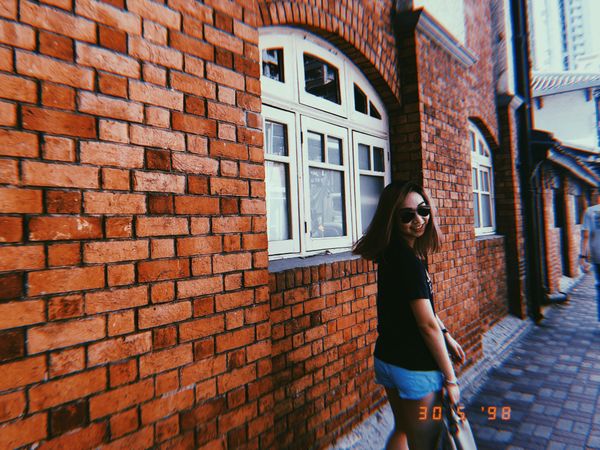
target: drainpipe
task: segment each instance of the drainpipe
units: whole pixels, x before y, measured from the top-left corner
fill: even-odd
[[[531,110],[530,73],[526,0],[511,0],[511,19],[513,27],[513,40],[516,86],[516,94],[523,100],[523,104],[516,110],[517,128],[518,161],[517,162],[521,184],[521,199],[523,207],[525,234],[525,253],[526,289],[528,304],[528,314],[538,324],[543,318],[541,307],[544,296],[542,272],[541,268],[542,258],[539,246],[543,227],[543,223],[537,214],[542,209],[536,194],[537,190],[533,172],[540,161],[544,160],[544,155],[539,152],[534,153],[530,144],[532,124]]]

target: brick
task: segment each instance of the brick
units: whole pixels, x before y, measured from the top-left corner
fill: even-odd
[[[75,140],[52,136],[45,136],[43,148],[43,158],[49,160],[57,160],[70,162],[74,162],[76,157],[75,152]]]
[[[110,141],[124,143],[129,143],[129,127],[127,123],[120,122],[104,119],[99,120],[99,136],[101,140],[106,141]]]
[[[91,367],[97,365],[116,361],[149,352],[152,348],[152,340],[150,332],[146,332],[113,339],[90,345],[88,349],[88,365]]]
[[[102,142],[82,142],[80,152],[81,163],[129,168],[139,168],[143,166],[143,158],[144,152],[142,148],[133,146],[106,143]]]
[[[23,301],[7,303],[0,303],[0,329],[8,329],[43,322],[45,319],[44,302],[40,300],[34,300],[30,301]],[[15,290],[23,288],[20,286],[8,286],[9,290],[7,294],[16,294]],[[4,288],[8,283],[2,283],[0,287]],[[9,276],[11,281],[17,277]]]
[[[142,450],[150,448],[154,448],[154,442],[153,427],[147,427],[139,431],[121,438],[103,446],[103,450],[119,450],[123,449],[136,450]]]
[[[32,27],[0,19],[0,43],[29,50],[35,49],[36,43],[35,32]]]
[[[24,329],[14,330],[0,332],[0,340],[2,343],[2,347],[0,347],[0,362],[9,361],[24,356],[25,352],[25,340]],[[0,417],[2,414],[2,409],[0,405]]]
[[[104,440],[106,435],[107,429],[106,423],[101,422],[99,423],[95,423],[87,427],[83,428],[71,433],[65,434],[57,438],[44,442],[37,448],[40,450],[56,450],[71,449],[86,450],[98,447]]]
[[[73,110],[75,109],[75,89],[67,86],[55,84],[50,82],[42,82],[42,104],[45,106],[52,107],[60,109]]]
[[[204,26],[205,36],[205,40],[218,47],[220,47],[237,54],[243,54],[243,41],[236,37],[210,26]]]
[[[133,332],[135,328],[134,314],[134,310],[127,310],[125,311],[117,312],[109,314],[108,319],[108,324],[109,336],[121,335]]]
[[[216,157],[223,157],[232,159],[247,160],[248,158],[248,151],[245,145],[231,142],[223,141],[210,141],[210,155]]]
[[[143,122],[143,107],[141,104],[102,95],[97,95],[87,92],[79,92],[79,110],[83,112],[100,116],[129,121],[134,122]]]
[[[210,137],[216,137],[216,121],[193,115],[174,112],[172,115],[173,128],[178,130]]]
[[[11,393],[8,394],[0,395],[0,422],[4,422],[13,419],[22,415],[25,409],[26,403],[24,391],[19,391]]]
[[[12,19],[17,19],[18,9],[18,4],[16,0],[6,0],[0,4],[0,16],[5,17]]]
[[[56,9],[34,4],[34,3],[24,0],[20,5],[20,13],[21,21],[42,29],[55,32],[62,35],[68,36],[74,39],[93,43],[96,39],[95,29],[95,25],[92,21],[66,13]]]
[[[215,296],[216,310],[220,312],[223,311],[239,308],[243,306],[248,306],[254,304],[254,296],[252,292],[246,291],[242,291],[238,292],[219,295]]]
[[[144,127],[133,125],[130,128],[131,142],[135,144],[151,147],[181,151],[185,150],[185,137],[183,133],[157,129],[156,128]]]
[[[85,367],[85,350],[83,346],[50,353],[50,362],[49,373],[51,378],[52,378],[67,374],[82,371]]]
[[[29,329],[27,347],[30,354],[73,345],[96,340],[103,338],[106,334],[106,323],[105,318],[101,317],[86,319],[77,319],[65,322],[55,323],[51,323]]]
[[[147,287],[143,286],[138,287],[119,289],[90,293],[86,294],[85,299],[85,309],[87,314],[94,314],[123,309],[131,308],[147,304],[148,302]]]
[[[181,69],[183,65],[183,55],[178,51],[169,47],[158,46],[136,36],[129,36],[129,51],[130,55],[145,61],[151,62],[156,64],[174,69]]]
[[[251,221],[249,217],[216,217],[212,219],[212,228],[214,233],[248,233],[251,229]]]
[[[143,22],[143,34],[144,38],[156,44],[161,45],[166,45],[168,38],[168,31],[166,27],[158,23],[145,19]]]
[[[9,449],[19,448],[23,446],[45,438],[47,434],[47,414],[38,414],[15,422],[0,426],[0,448]]]
[[[20,217],[0,217],[0,242],[20,242],[23,238],[23,219]]]
[[[181,111],[183,108],[183,94],[177,91],[170,89],[161,88],[148,83],[145,83],[132,80],[129,84],[129,90],[130,98],[144,103]]]
[[[37,101],[37,87],[35,82],[21,77],[0,73],[0,98],[4,98],[8,99],[33,103]]]
[[[171,47],[179,50],[184,53],[193,55],[204,60],[211,61],[214,59],[214,50],[213,46],[204,41],[199,40],[177,31],[173,31],[169,33],[169,43]]]
[[[162,283],[156,283],[152,285],[151,290],[151,298],[153,303],[157,303],[162,302],[173,300],[175,298],[174,291],[174,282],[164,282]]]
[[[18,161],[10,159],[0,159],[0,183],[13,184],[19,184],[19,166]],[[2,235],[4,232],[4,230],[0,229],[0,243],[2,240]]]
[[[167,86],[167,70],[161,67],[156,66],[148,63],[143,63],[142,73],[144,81],[152,83],[161,86]]]
[[[177,283],[178,293],[178,298],[186,298],[193,297],[215,293],[223,290],[223,282],[222,277],[218,276],[213,277],[196,279],[190,280],[180,281]]]
[[[48,245],[48,267],[65,266],[73,266],[81,264],[81,245],[77,242],[75,243],[65,243]]]
[[[215,83],[204,79],[200,76],[196,76],[180,72],[172,71],[170,75],[171,77],[171,83],[172,87],[180,91],[197,96],[212,99],[216,99],[216,88]],[[186,65],[186,71],[187,69],[187,63]]]
[[[149,19],[168,28],[176,29],[180,29],[181,25],[181,15],[180,13],[160,4],[147,0],[128,0],[127,5],[129,10],[147,19]]]
[[[41,356],[26,359],[15,362],[0,365],[0,370],[2,370],[3,376],[0,380],[0,391],[8,390],[38,382],[44,379],[46,375],[46,368],[45,357]]]
[[[212,8],[208,5],[204,4],[200,4],[194,0],[169,0],[168,4],[170,8],[180,11],[197,19],[205,23],[212,23],[212,18],[213,12]]]
[[[175,210],[177,214],[189,214],[193,215],[216,214],[220,213],[219,199],[214,197],[186,196],[179,196],[175,198]]]
[[[141,18],[137,15],[112,6],[104,2],[92,0],[75,0],[77,12],[80,15],[86,17],[95,21],[121,30],[133,35],[141,35],[142,29],[142,25]]]
[[[162,108],[152,107],[146,107],[146,124],[153,125],[159,127],[166,128],[170,127],[171,116],[170,111]]]
[[[211,195],[218,195],[222,196],[226,195],[235,196],[248,196],[249,193],[247,181],[243,180],[236,179],[222,178],[211,178],[210,183]]]
[[[181,238],[177,240],[177,252],[179,256],[187,256],[203,254],[211,254],[220,252],[222,250],[221,239],[219,236],[204,236],[200,237]]]
[[[76,214],[81,213],[81,192],[63,191],[53,191],[46,191],[46,206],[48,214]]]
[[[124,285],[133,284],[135,280],[135,269],[133,264],[124,264],[122,265],[112,265],[107,268],[108,272],[108,285],[111,287]]]
[[[191,173],[207,175],[216,175],[218,171],[219,163],[214,159],[186,153],[173,153],[172,158],[173,168],[176,170],[187,173]]]
[[[131,409],[115,415],[111,416],[110,420],[111,436],[113,439],[122,436],[131,432],[138,428],[139,417],[138,411],[135,407]]]
[[[145,195],[139,194],[122,194],[94,192],[84,192],[84,204],[85,212],[89,214],[142,214],[146,212]]]
[[[243,424],[248,422],[257,416],[257,412],[256,403],[251,403],[242,407],[219,416],[218,421],[218,427],[221,432],[226,432]]]
[[[189,276],[189,259],[175,259],[173,260],[145,261],[138,264],[138,281],[141,282],[156,281],[180,278],[184,278]]]
[[[76,428],[80,428],[87,424],[87,402],[83,400],[53,409],[50,413],[51,435],[60,435]]]
[[[29,222],[29,239],[33,241],[54,240],[93,239],[102,237],[102,224],[101,219],[94,217],[32,217]]]
[[[177,412],[187,409],[193,404],[194,398],[194,393],[193,389],[188,389],[176,393],[172,395],[162,397],[151,401],[145,404],[141,408],[142,424],[144,425],[155,422],[165,417],[167,417]]]
[[[162,372],[191,363],[193,360],[192,344],[185,344],[177,347],[171,348],[140,357],[140,376],[144,377]]]
[[[29,274],[29,294],[31,296],[74,291],[99,288],[104,287],[104,267],[94,266],[92,267],[60,269],[55,269],[33,272]]]
[[[84,262],[89,263],[105,263],[144,259],[148,258],[149,254],[147,241],[113,241],[109,242],[96,242],[84,244]]]
[[[174,235],[189,234],[189,229],[187,219],[183,218],[169,217],[140,217],[137,221],[136,232],[138,236],[159,236]]]
[[[20,246],[0,247],[0,271],[21,270],[39,269],[45,267],[45,258],[43,246],[35,245],[29,246]]]
[[[151,307],[140,309],[138,312],[138,327],[141,329],[158,327],[159,326],[182,321],[190,318],[192,314],[191,307],[191,303],[189,302],[182,302],[151,306]]]
[[[247,346],[255,342],[255,330],[254,327],[251,328],[242,329],[217,336],[216,347],[219,353],[228,351],[237,348]]]
[[[64,187],[95,188],[99,188],[98,173],[98,169],[89,167],[68,165],[52,163],[52,164],[30,161],[23,162],[23,182],[30,185],[39,186]]]
[[[263,200],[245,199],[241,199],[240,210],[241,214],[249,214],[262,215],[266,214],[266,202]]]
[[[121,55],[112,51],[78,42],[76,43],[77,55],[77,62],[79,65],[93,67],[104,71],[121,75],[132,78],[139,78],[141,73],[140,65],[138,61],[125,55]]]
[[[226,68],[217,65],[210,62],[206,64],[206,75],[208,79],[222,85],[228,86],[238,90],[244,91],[244,76]]]
[[[48,302],[48,319],[52,321],[55,320],[70,318],[82,316],[84,311],[83,306],[83,297],[80,295],[71,295],[69,296],[62,296],[51,298]]]
[[[246,385],[257,379],[256,366],[254,365],[250,365],[242,368],[232,370],[224,374],[220,375],[217,379],[218,390],[219,394],[230,391],[238,387]]]
[[[246,270],[252,268],[252,261],[250,253],[234,253],[236,254],[214,255],[213,258],[213,269],[214,273],[219,273]]]
[[[33,77],[82,89],[92,90],[94,86],[94,75],[92,70],[45,56],[33,54],[21,51],[16,51],[16,65],[18,73]]]
[[[105,389],[107,384],[106,371],[103,367],[95,370],[80,373],[32,387],[29,392],[30,406],[30,411],[37,411],[65,403],[94,393]]]
[[[96,135],[96,128],[95,119],[92,117],[60,111],[49,110],[26,106],[22,107],[22,118],[23,128],[32,130],[43,131],[53,134],[61,134],[86,138],[94,138]]]
[[[151,256],[153,259],[175,257],[174,244],[173,239],[153,239],[151,242]]]
[[[9,126],[14,127],[17,123],[17,108],[16,104],[8,102],[0,101],[0,125],[5,126]]]
[[[132,217],[110,217],[105,220],[106,233],[106,237],[113,238],[127,238],[132,236]]]

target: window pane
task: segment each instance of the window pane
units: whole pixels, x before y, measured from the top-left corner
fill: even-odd
[[[365,233],[374,215],[380,195],[384,187],[384,178],[382,177],[360,175],[360,193],[362,232]]]
[[[343,164],[342,159],[342,143],[341,139],[336,138],[332,137],[328,137],[327,142],[328,162],[332,164],[341,165]]]
[[[472,171],[472,183],[474,191],[479,189],[478,183],[478,179],[477,174],[478,174],[477,169],[473,168]]]
[[[362,113],[366,114],[368,113],[367,108],[367,98],[364,92],[355,84],[354,85],[354,94],[355,110]]]
[[[474,211],[475,227],[477,228],[481,227],[479,218],[480,217],[479,210],[479,197],[477,193],[473,193],[474,201]]]
[[[287,164],[270,161],[266,161],[266,201],[267,205],[268,237],[269,241],[275,241],[291,239],[290,215],[289,184],[288,168]]]
[[[369,170],[370,168],[370,147],[364,144],[360,144],[359,143],[358,148],[359,169],[364,170]]]
[[[478,140],[478,142],[479,154],[484,155],[484,146],[482,141],[480,140]]]
[[[338,69],[331,65],[311,55],[304,54],[305,88],[306,92],[341,105]]]
[[[324,162],[324,135],[312,132],[307,132],[309,161]]]
[[[475,152],[475,134],[471,131],[469,132],[470,140],[470,148],[472,152]]]
[[[283,49],[267,49],[262,51],[262,65],[263,75],[267,77],[277,81],[284,82],[283,55]]]
[[[311,213],[310,236],[314,238],[325,237],[333,237],[346,235],[346,229],[343,173],[338,171],[310,168],[309,172],[310,184],[310,205]]]
[[[489,194],[481,194],[481,201],[482,223],[481,227],[492,227],[491,214],[491,200]]]
[[[375,118],[377,119],[381,119],[381,115],[377,109],[372,102],[369,102],[370,108],[370,116]]]
[[[489,173],[486,171],[481,170],[481,176],[482,186],[481,190],[489,193],[490,192],[489,183]]]
[[[373,170],[383,172],[384,170],[384,152],[382,148],[377,147],[373,147]]]
[[[266,137],[265,148],[266,153],[269,154],[281,156],[288,156],[287,139],[287,126],[284,124],[268,121],[266,121],[265,126]]]

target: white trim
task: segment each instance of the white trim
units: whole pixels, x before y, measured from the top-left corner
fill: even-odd
[[[471,159],[471,176],[473,185],[473,169],[477,172],[476,185],[472,186],[473,194],[478,196],[478,208],[473,203],[473,210],[479,220],[479,226],[475,225],[475,232],[476,236],[495,234],[496,230],[495,207],[494,171],[491,150],[483,135],[473,123],[469,121],[469,151]],[[482,226],[483,221],[482,210],[482,195],[489,195],[490,199],[490,216],[491,226]],[[488,173],[488,190],[482,189],[482,172]],[[475,149],[471,146],[472,141],[475,145]],[[489,154],[486,157],[485,153]]]

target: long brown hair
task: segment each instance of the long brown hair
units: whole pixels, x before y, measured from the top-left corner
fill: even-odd
[[[413,181],[394,181],[385,187],[380,197],[375,214],[366,232],[355,244],[352,253],[360,255],[365,259],[379,261],[393,238],[398,237],[402,238],[398,232],[396,223],[397,211],[410,192],[415,192],[422,196],[426,203],[431,206],[431,201],[421,186]],[[431,215],[423,235],[415,241],[413,251],[419,258],[425,258],[428,253],[437,251],[441,245],[441,233],[438,227],[433,206]]]

